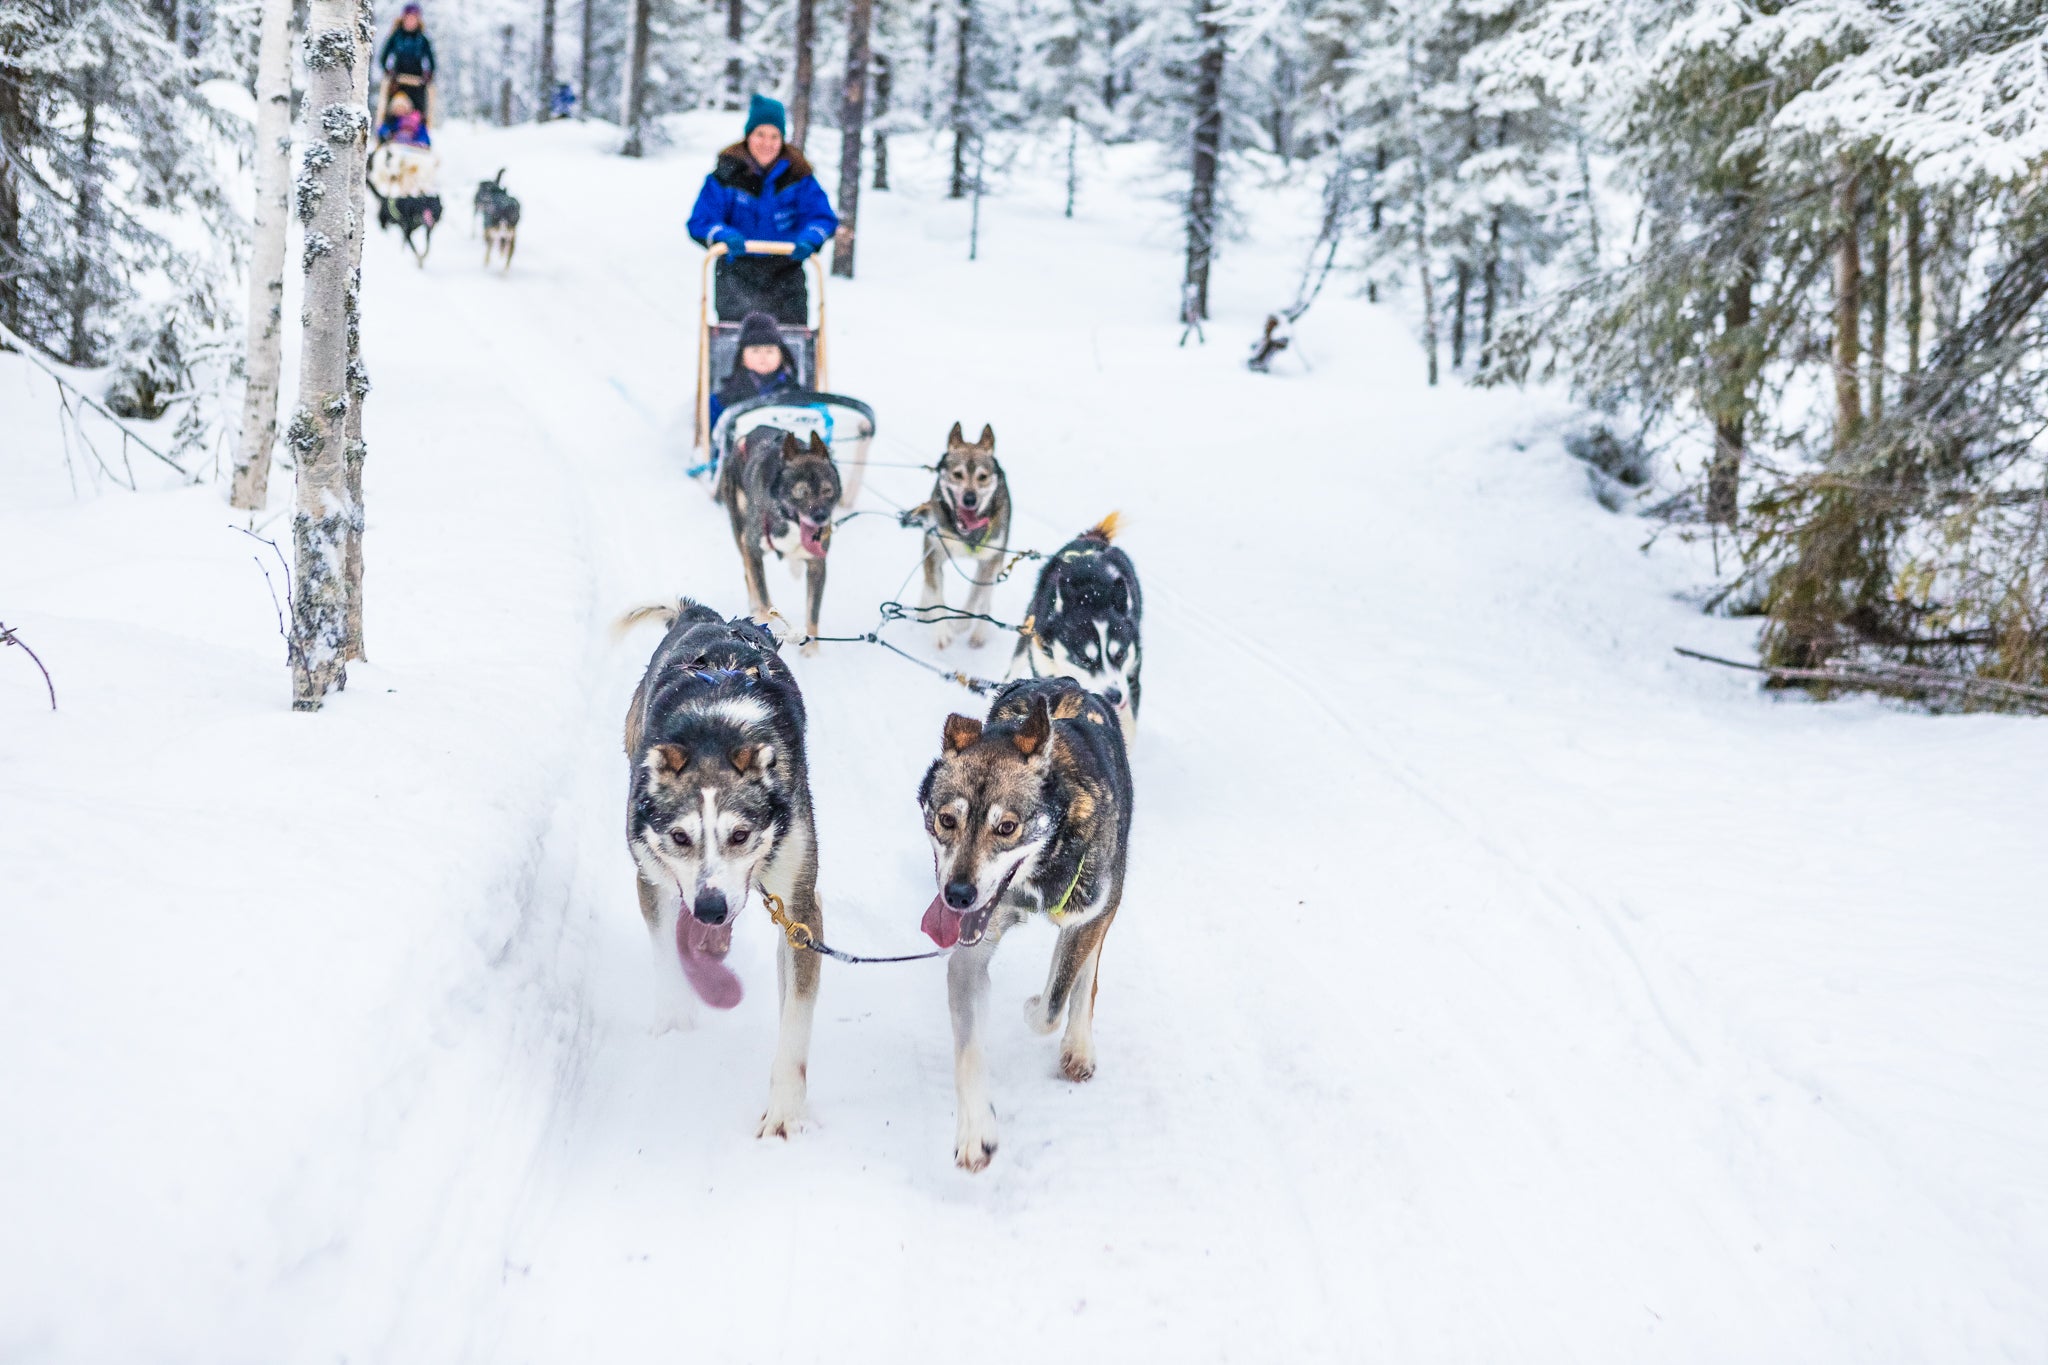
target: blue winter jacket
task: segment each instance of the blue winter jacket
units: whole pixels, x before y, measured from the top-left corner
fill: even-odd
[[[747,239],[807,243],[814,252],[835,234],[839,222],[802,152],[789,148],[763,176],[741,142],[720,152],[715,171],[706,178],[688,222],[688,233],[700,245],[709,246],[712,233],[721,227],[731,227]]]

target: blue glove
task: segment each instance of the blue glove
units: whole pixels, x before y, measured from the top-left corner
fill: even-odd
[[[789,258],[795,262],[801,262],[809,257],[817,250],[818,244],[804,239],[799,239],[792,244],[793,248]]]
[[[735,229],[728,227],[721,227],[713,231],[710,239],[713,244],[723,243],[727,248],[729,255],[736,256],[745,254],[745,237]]]

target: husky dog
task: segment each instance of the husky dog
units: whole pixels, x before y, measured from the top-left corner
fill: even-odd
[[[806,578],[805,635],[817,636],[833,515],[841,494],[840,476],[826,443],[813,433],[807,445],[792,434],[767,426],[754,428],[720,470],[719,497],[728,510],[733,534],[743,563],[750,608],[757,620],[766,620],[772,608],[765,581],[764,554],[768,551],[804,567]],[[801,648],[806,657],[817,652],[814,640]]]
[[[1024,1005],[1028,1023],[1038,1033],[1050,1033],[1067,1016],[1059,1063],[1067,1079],[1086,1082],[1096,1071],[1092,1021],[1101,944],[1121,902],[1132,807],[1131,777],[1121,730],[1104,701],[1067,678],[1012,681],[997,695],[986,722],[952,714],[943,726],[942,753],[924,777],[918,796],[933,849],[939,893],[923,916],[922,928],[940,947],[954,949],[947,965],[957,1088],[956,1162],[970,1172],[984,1168],[998,1146],[995,1119],[987,1088],[985,1057],[990,960],[1004,930],[1035,912],[1045,912],[1060,929],[1045,989]]]
[[[986,424],[977,442],[965,442],[959,422],[950,431],[930,499],[903,515],[903,524],[925,526],[922,609],[944,606],[944,567],[948,557],[961,566],[971,581],[964,611],[985,615],[1011,528],[1011,502],[1005,474],[994,456],[995,435]],[[955,637],[957,622],[942,619],[933,624],[935,648],[946,649]],[[968,642],[977,648],[987,642],[987,623],[974,621]]]
[[[503,269],[508,271],[516,244],[517,230],[521,214],[520,201],[503,188],[502,181],[505,171],[502,167],[495,178],[479,182],[473,204],[473,224],[481,220],[485,247],[484,264],[488,269],[495,254],[501,256]]]
[[[1142,595],[1130,556],[1112,544],[1120,520],[1114,512],[1096,526],[1078,536],[1048,560],[1040,574],[1009,672],[1011,677],[1068,677],[1102,696],[1117,714],[1127,745],[1134,741],[1140,695]]]
[[[740,1001],[743,986],[725,962],[734,925],[756,885],[781,897],[791,918],[820,935],[823,917],[816,895],[816,843],[804,745],[805,711],[798,687],[769,633],[746,619],[723,621],[715,611],[685,599],[676,605],[641,608],[620,621],[621,630],[653,618],[669,627],[633,697],[625,723],[625,748],[631,764],[627,816],[627,844],[636,866],[640,907],[653,941],[658,989],[679,1014],[691,1010],[682,983],[711,1008],[730,1009]],[[820,967],[815,955],[795,952],[786,941],[777,947],[781,1029],[759,1136],[788,1136],[804,1118],[808,1051]]]

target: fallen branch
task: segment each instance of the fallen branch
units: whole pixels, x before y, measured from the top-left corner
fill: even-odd
[[[2048,687],[1949,673],[1938,670],[1900,664],[1863,665],[1834,662],[1819,668],[1780,667],[1741,662],[1676,646],[1673,652],[1693,660],[1768,676],[1772,681],[1814,683],[1912,696],[1932,690],[1996,700],[2024,710],[2048,715]]]
[[[124,460],[127,444],[132,442],[194,484],[201,482],[200,478],[131,429],[126,422],[41,358],[33,345],[0,324],[0,339],[16,349],[21,356],[52,380],[58,387],[60,403],[71,423],[90,447],[90,441],[69,404],[73,397],[116,428],[122,436]],[[132,476],[126,486],[133,490],[135,486]]]
[[[32,660],[44,678],[52,710],[57,711],[57,702],[50,674],[40,659],[30,647],[16,635],[13,630],[0,623],[0,646],[16,646],[21,648]]]

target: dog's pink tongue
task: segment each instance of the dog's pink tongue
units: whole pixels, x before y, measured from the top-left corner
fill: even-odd
[[[942,896],[935,898],[924,914],[921,929],[942,949],[949,949],[955,946],[961,935],[962,915],[944,904]]]
[[[826,553],[823,541],[824,525],[814,525],[799,518],[800,537],[804,548],[810,553],[821,556]]]
[[[724,1010],[736,1007],[743,995],[743,985],[723,960],[731,944],[732,924],[709,926],[694,918],[686,908],[678,922],[676,936],[680,962],[686,978],[701,999],[712,1008]]]

